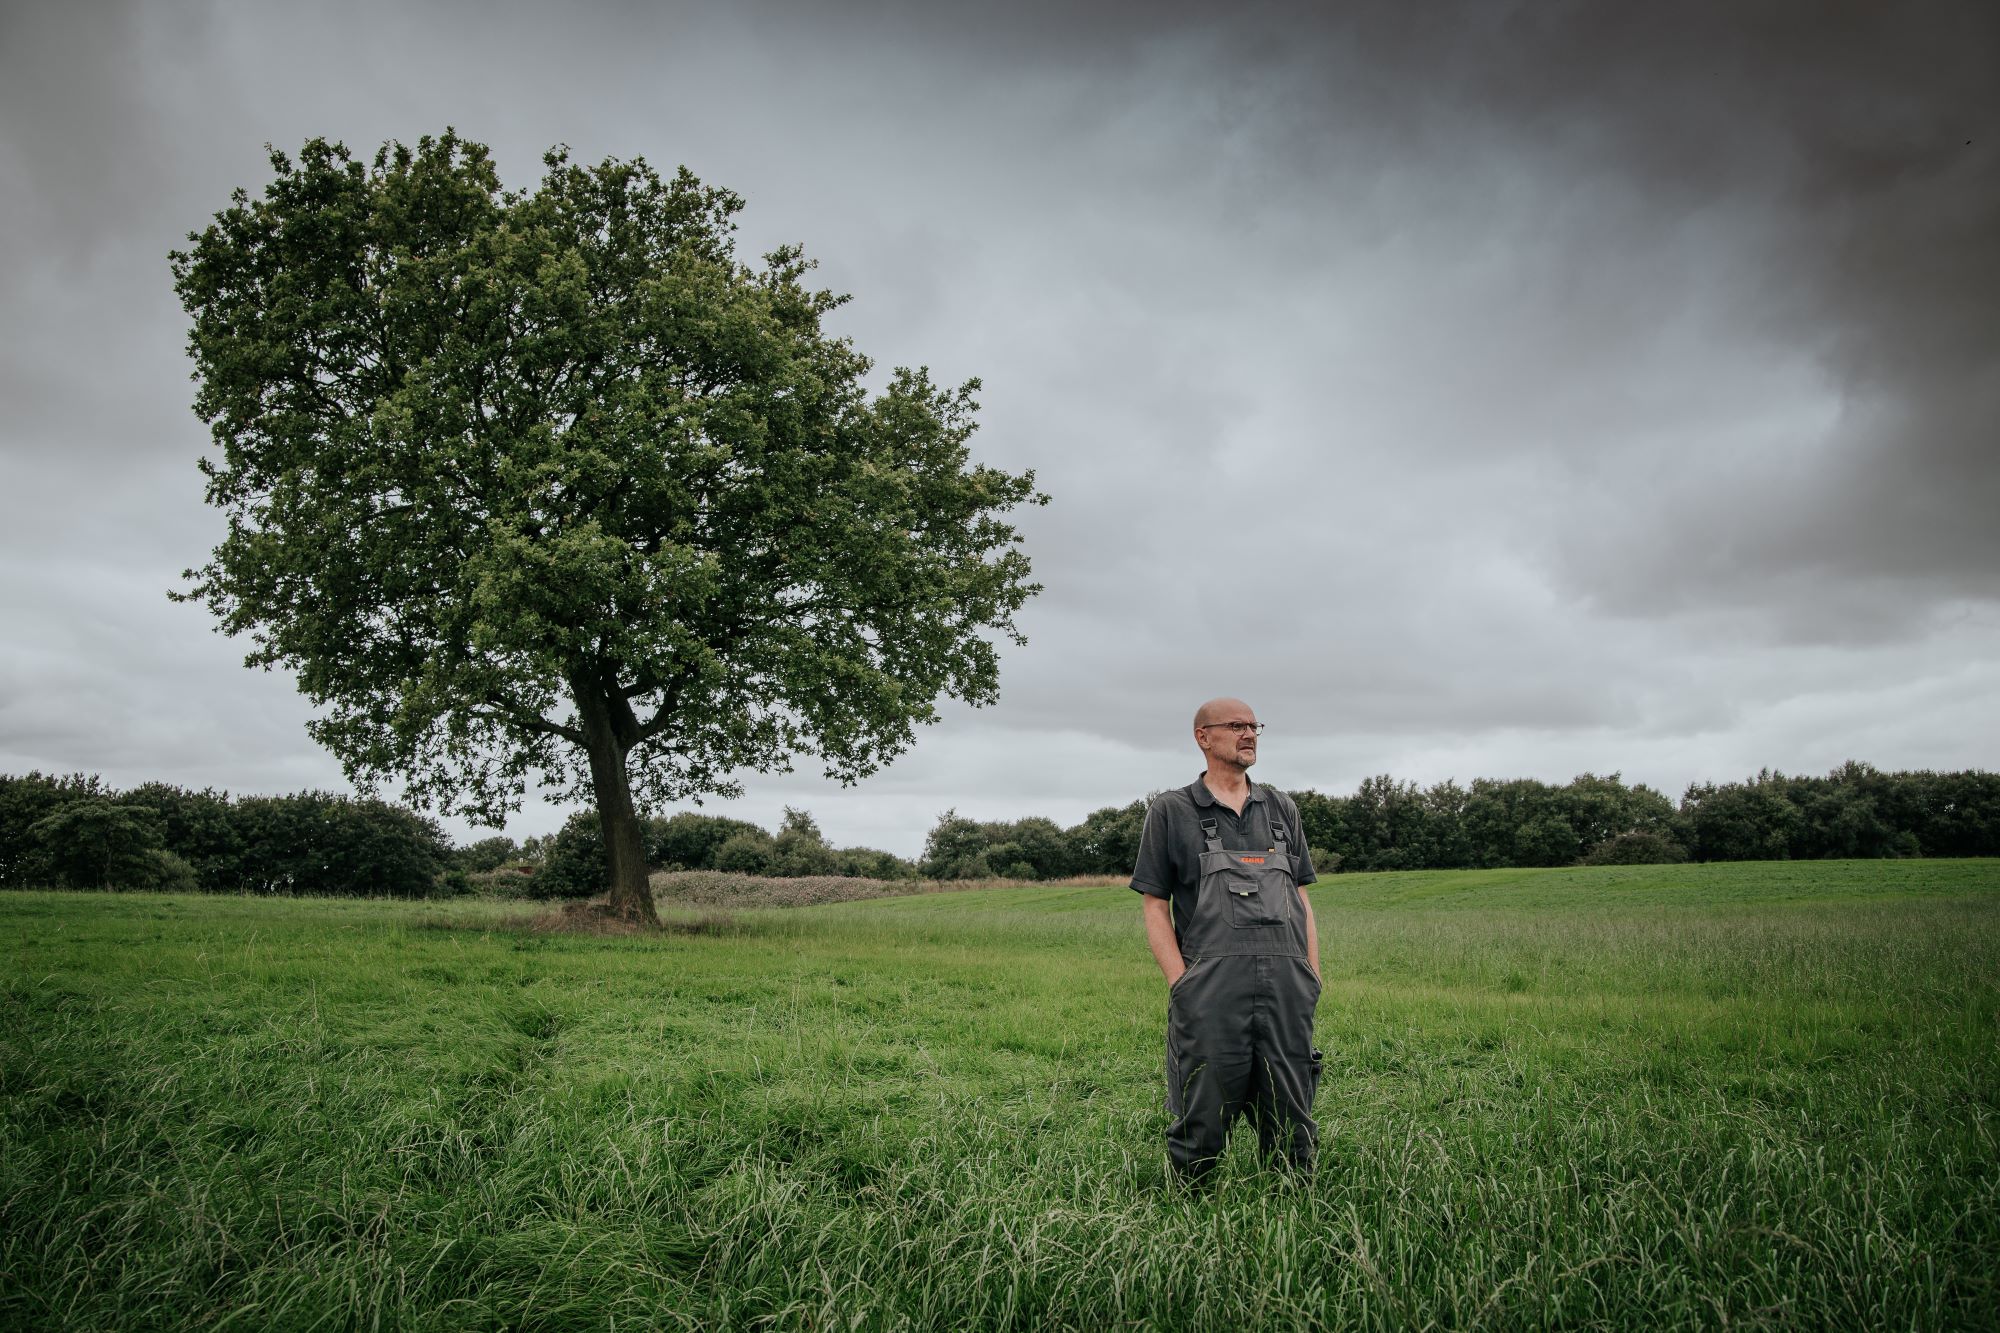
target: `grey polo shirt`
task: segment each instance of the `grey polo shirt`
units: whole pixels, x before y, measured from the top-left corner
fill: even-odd
[[[1190,920],[1198,898],[1203,819],[1215,819],[1220,844],[1227,850],[1258,851],[1273,847],[1272,818],[1284,821],[1297,882],[1301,887],[1317,881],[1295,803],[1282,791],[1253,782],[1241,816],[1215,799],[1201,776],[1186,787],[1161,793],[1148,807],[1131,887],[1142,894],[1171,900],[1177,939],[1184,922]]]

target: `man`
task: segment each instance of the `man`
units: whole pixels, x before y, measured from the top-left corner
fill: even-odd
[[[1315,922],[1302,887],[1316,880],[1294,802],[1279,791],[1248,780],[1263,726],[1243,701],[1222,697],[1201,705],[1194,718],[1194,740],[1206,758],[1206,770],[1194,783],[1155,797],[1148,810],[1131,887],[1141,893],[1148,943],[1170,987],[1166,1057],[1170,1161],[1179,1179],[1198,1184],[1214,1167],[1237,1115],[1249,1111],[1264,1156],[1303,1174],[1311,1170],[1318,1134],[1311,1112],[1322,1061],[1312,1046],[1313,1013],[1320,990]]]

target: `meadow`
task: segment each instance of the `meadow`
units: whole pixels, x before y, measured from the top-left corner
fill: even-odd
[[[1326,985],[1320,1007],[1322,1166],[1302,1185],[1259,1172],[1240,1133],[1213,1193],[1189,1198],[1165,1178],[1161,1073],[1165,988],[1144,949],[1134,895],[1120,887],[1003,888],[760,911],[666,906],[670,930],[645,939],[529,931],[520,904],[5,893],[0,906],[0,1326],[65,1328],[1559,1328],[1704,1327],[1990,1328],[2000,1324],[2000,861],[1787,863],[1337,876],[1314,887]]]

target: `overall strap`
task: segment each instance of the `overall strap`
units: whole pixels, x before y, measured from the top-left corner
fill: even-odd
[[[1281,849],[1287,841],[1289,836],[1282,809],[1278,804],[1275,794],[1267,794],[1266,800],[1270,815],[1269,822],[1273,837],[1273,846]]]
[[[1205,850],[1212,852],[1223,850],[1219,840],[1217,821],[1213,817],[1201,819],[1201,827],[1205,842]]]

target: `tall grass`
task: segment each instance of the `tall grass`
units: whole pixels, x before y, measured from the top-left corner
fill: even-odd
[[[1210,1195],[1186,1198],[1165,1179],[1159,1058],[1164,998],[1126,889],[1027,888],[732,913],[725,931],[634,939],[524,933],[517,905],[0,895],[0,1325],[64,1327],[1295,1327],[1994,1327],[2000,1288],[2000,864],[1984,862],[1343,876],[1314,888],[1328,985],[1320,1008],[1322,1168],[1303,1186],[1259,1173],[1239,1140]]]

